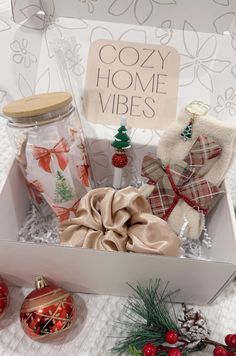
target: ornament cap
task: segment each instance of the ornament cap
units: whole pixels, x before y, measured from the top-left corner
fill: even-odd
[[[48,287],[48,284],[46,280],[43,276],[38,276],[37,278],[36,276],[35,283],[35,288],[38,290],[46,287],[47,285]]]
[[[193,115],[193,117],[201,116],[207,114],[207,113],[210,109],[210,106],[201,101],[192,101],[192,102],[188,104],[185,108],[185,110],[189,113]]]

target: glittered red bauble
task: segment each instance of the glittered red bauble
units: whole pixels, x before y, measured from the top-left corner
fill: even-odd
[[[157,347],[154,344],[150,343],[146,343],[148,344],[144,345],[143,350],[143,355],[146,356],[156,356],[157,351]]]
[[[166,332],[165,337],[166,342],[170,344],[175,344],[178,340],[178,336],[177,332],[173,330],[170,330]]]
[[[168,352],[168,356],[182,356],[182,354],[181,350],[177,349],[179,348],[173,348],[175,349],[170,349]]]
[[[6,311],[9,304],[9,291],[7,286],[5,282],[1,279],[0,280],[0,317],[1,319],[4,315]]]
[[[112,163],[114,167],[118,168],[122,168],[126,166],[128,162],[128,159],[126,154],[122,152],[123,153],[118,152],[114,154],[112,158]]]
[[[36,278],[36,289],[31,292],[25,299],[20,310],[20,320],[24,331],[28,336],[37,341],[46,341],[57,335],[61,335],[61,333],[70,329],[76,319],[77,313],[77,309],[73,298],[69,292],[55,285],[48,284],[43,277]]]
[[[213,352],[213,355],[216,356],[227,356],[228,354],[227,350],[223,347],[222,346],[219,346],[215,347],[215,348]]]

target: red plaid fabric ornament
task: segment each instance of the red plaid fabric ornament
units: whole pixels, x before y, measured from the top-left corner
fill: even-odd
[[[197,175],[200,169],[207,161],[220,155],[222,150],[221,147],[212,140],[205,136],[199,136],[188,154],[183,161],[163,167],[162,163],[160,159],[156,159],[150,156],[145,156],[143,161],[142,170],[142,175],[148,179],[147,183],[156,186],[151,196],[148,198],[154,215],[161,217],[163,219],[167,220],[179,200],[183,200],[194,209],[205,214],[207,214],[216,202],[216,198],[220,197],[224,193],[218,187],[212,184],[204,178]]]
[[[184,161],[188,163],[189,166],[194,167],[198,170],[209,160],[214,158],[220,155],[222,151],[222,148],[216,143],[211,139],[205,136],[199,136],[186,157],[185,157]]]

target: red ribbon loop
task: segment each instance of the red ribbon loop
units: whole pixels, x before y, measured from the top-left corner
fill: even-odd
[[[50,165],[53,153],[56,156],[60,169],[64,171],[67,166],[68,162],[68,160],[65,154],[66,153],[70,151],[69,145],[65,139],[66,138],[62,138],[53,148],[49,149],[43,147],[35,146],[33,147],[32,152],[33,155],[35,159],[39,161],[39,167],[43,169],[45,171],[49,173],[51,173],[51,169]]]
[[[76,217],[76,213],[80,202],[80,199],[76,201],[72,207],[66,208],[68,207],[53,206],[53,209],[60,222],[63,222],[69,219],[70,217],[70,213],[73,213]]]

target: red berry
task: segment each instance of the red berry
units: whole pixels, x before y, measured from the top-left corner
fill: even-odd
[[[231,347],[234,347],[235,349],[236,345],[236,334],[231,334],[226,336],[227,340],[227,345]]]
[[[230,346],[230,339],[232,335],[233,334],[229,334],[225,336],[225,341],[226,345]]]
[[[128,161],[127,155],[124,153],[120,153],[118,152],[114,154],[112,158],[112,163],[114,167],[121,168],[125,167],[127,165]]]
[[[182,356],[182,354],[181,350],[180,350],[177,348],[172,348],[174,349],[170,349],[168,352],[168,356]]]
[[[219,346],[215,347],[215,348],[213,352],[213,355],[216,356],[227,356],[227,351],[224,347],[220,346]]]
[[[148,344],[144,345],[143,350],[143,355],[146,356],[156,356],[157,351],[157,347],[154,344],[150,343],[146,343]]]
[[[170,330],[166,332],[165,337],[166,342],[170,344],[175,344],[178,340],[178,336],[177,332],[173,330]]]

